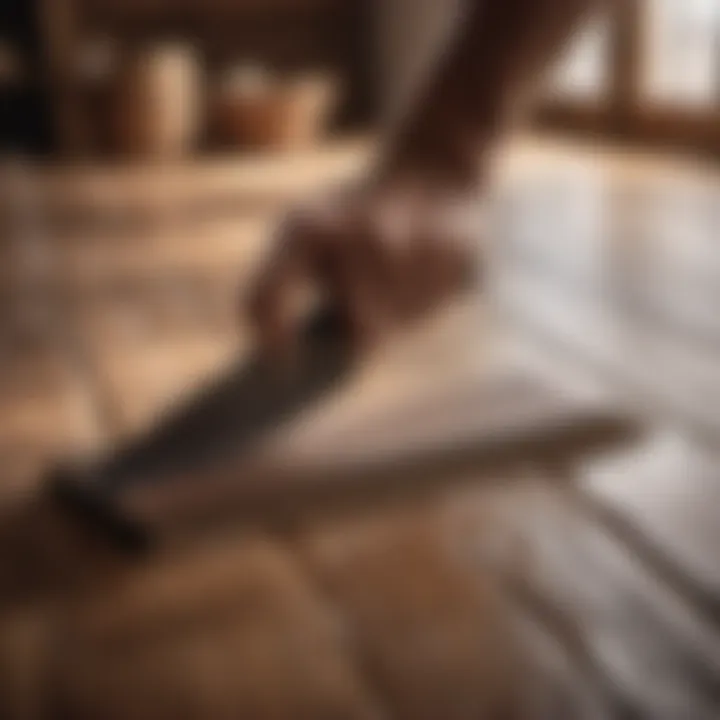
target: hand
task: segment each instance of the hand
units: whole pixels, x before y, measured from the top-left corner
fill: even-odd
[[[282,223],[268,260],[252,290],[247,309],[263,348],[273,353],[286,352],[296,340],[300,321],[297,311],[299,296],[309,288],[319,293],[321,300],[339,311],[347,322],[352,339],[363,344],[371,343],[389,331],[422,317],[458,293],[473,275],[478,246],[479,204],[476,198],[415,187],[385,184],[381,186],[350,189],[307,204],[290,212]]]

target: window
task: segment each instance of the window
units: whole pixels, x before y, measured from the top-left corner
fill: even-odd
[[[569,100],[597,101],[606,95],[609,84],[609,24],[607,16],[601,16],[594,19],[585,26],[571,43],[551,77],[550,88],[551,95]]]
[[[540,121],[564,129],[605,133],[635,141],[678,146],[720,153],[720,0],[622,0],[611,4],[604,18],[598,19],[581,28],[552,78],[551,87],[539,117]]]
[[[720,2],[716,0],[645,0],[641,85],[643,100],[655,104],[695,106],[709,105],[715,103],[720,85]]]

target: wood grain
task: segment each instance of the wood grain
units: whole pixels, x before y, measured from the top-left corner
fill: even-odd
[[[647,416],[648,433],[642,445],[577,466],[570,478],[565,463],[525,466],[446,486],[442,493],[300,520],[287,527],[251,531],[230,523],[166,548],[139,565],[117,557],[35,497],[0,507],[0,714],[3,718],[104,717],[409,717],[628,718],[676,720],[718,717],[720,664],[716,489],[717,412],[710,398],[717,381],[712,308],[717,259],[711,217],[718,185],[717,171],[707,165],[658,157],[598,155],[597,148],[526,143],[502,160],[498,182],[521,198],[515,215],[537,231],[518,237],[521,223],[502,227],[507,249],[523,240],[530,255],[497,255],[497,266],[514,257],[513,292],[524,319],[510,337],[482,312],[473,325],[480,340],[461,359],[454,330],[418,355],[410,343],[313,417],[277,441],[306,451],[355,428],[377,443],[385,438],[379,415],[399,426],[398,408],[428,387],[433,371],[458,361],[457,382],[489,371],[513,347],[523,368],[570,397],[618,397]],[[358,167],[362,151],[316,158],[210,162],[196,169],[56,169],[36,172],[46,195],[80,209],[147,209],[177,201],[210,208],[214,194],[239,197],[237,217],[272,214],[271,201],[256,215],[250,209],[259,195],[284,197]],[[209,370],[218,358],[210,332],[175,330],[165,337],[100,330],[109,302],[88,320],[82,377],[93,367],[93,391],[122,422],[101,427],[108,437],[142,426]],[[72,423],[52,405],[64,392],[64,379],[44,362],[18,361],[2,383],[3,424],[15,441],[37,438],[30,417],[49,439],[72,436]],[[192,264],[195,251],[177,224],[159,234],[167,240],[155,259],[134,248],[108,250],[129,277],[152,266]],[[80,212],[62,241],[110,246],[124,236],[102,231]],[[628,323],[626,289],[639,276],[659,318],[675,317],[673,324],[636,316]],[[548,188],[584,214],[583,232],[571,232],[562,202],[552,202]],[[183,224],[221,228],[235,217],[220,209],[217,218],[184,218]],[[19,473],[26,460],[9,452],[2,472]],[[629,206],[649,209],[641,234]],[[438,426],[426,413],[418,431]],[[173,233],[178,233],[178,259],[172,258]],[[53,344],[46,341],[34,346],[42,356]],[[633,332],[608,333],[621,322]],[[229,250],[217,239],[218,257]]]

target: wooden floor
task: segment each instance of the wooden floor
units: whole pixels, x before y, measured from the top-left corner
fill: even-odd
[[[716,248],[720,182],[713,170],[686,162],[599,153],[591,148],[530,143],[510,148],[492,206],[495,222],[491,277],[465,361],[480,371],[508,357],[557,385],[558,391],[609,395],[644,417],[648,431],[639,445],[580,467],[574,478],[528,468],[488,485],[459,489],[376,511],[367,510],[271,532],[225,528],[141,563],[110,557],[36,498],[42,469],[67,453],[93,453],[147,427],[170,402],[245,348],[235,320],[235,285],[261,256],[266,229],[279,206],[317,185],[353,172],[363,157],[355,147],[289,160],[219,162],[200,169],[7,171],[14,182],[0,217],[9,230],[6,252],[17,270],[4,278],[0,434],[0,717],[19,718],[567,718],[711,719],[720,715],[720,480],[716,302],[720,256]],[[406,359],[391,384],[406,387],[457,360],[440,341],[433,357]],[[383,386],[370,378],[358,411],[367,412]]]

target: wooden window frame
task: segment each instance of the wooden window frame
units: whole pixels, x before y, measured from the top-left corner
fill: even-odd
[[[609,87],[606,95],[602,100],[595,102],[554,97],[546,101],[539,109],[536,120],[540,127],[587,134],[636,143],[685,148],[707,153],[720,153],[720,89],[717,103],[714,107],[698,109],[643,104],[640,99],[644,56],[643,45],[645,35],[644,0],[620,0],[610,4],[610,58]]]

